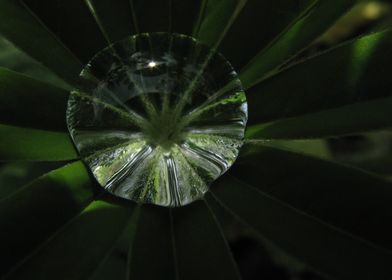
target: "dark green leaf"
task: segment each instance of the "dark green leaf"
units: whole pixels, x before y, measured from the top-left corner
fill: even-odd
[[[90,279],[92,280],[96,280],[100,279],[104,280],[109,279],[127,279],[127,268],[129,261],[128,254],[129,256],[130,249],[133,243],[140,216],[140,205],[136,205],[131,202],[127,200],[123,200],[124,204],[128,205],[132,205],[133,210],[132,217],[127,222],[125,228],[116,242],[113,247],[113,249],[103,261],[96,268]]]
[[[68,92],[50,85],[30,78],[26,76],[6,69],[0,68],[0,123],[33,128],[55,130],[67,131],[65,119],[65,115],[67,103]]]
[[[373,99],[391,96],[392,92],[392,85],[390,81],[388,63],[392,58],[390,50],[392,46],[392,31],[385,31],[370,35],[346,44],[320,55],[300,63],[263,82],[249,90],[247,97],[249,108],[249,122],[252,124],[311,113]]]
[[[168,32],[170,25],[170,19],[171,21],[170,13],[171,9],[169,0],[130,0],[131,6],[131,10],[133,17],[134,24],[136,28],[136,33],[157,32]]]
[[[63,45],[21,1],[9,0],[0,0],[0,7],[0,33],[22,50],[27,53],[40,62],[41,62],[61,77],[66,80],[72,83],[76,80],[82,67],[82,63]],[[53,1],[46,1],[45,3],[50,5]]]
[[[131,216],[132,212],[132,207],[123,207],[117,206],[101,201],[97,201],[92,203],[81,213],[67,224],[58,232],[54,235],[40,248],[18,266],[12,272],[6,279],[29,279],[32,275],[39,276],[39,280],[44,280],[61,279],[65,280],[78,279],[88,279],[95,270],[98,265],[104,260],[111,251]]]
[[[327,137],[348,134],[358,133],[373,130],[392,127],[392,98],[384,98],[373,101],[364,102],[329,110],[322,111],[312,114],[280,120],[273,122],[264,124],[256,125],[249,127],[246,134],[248,138],[262,138],[266,139],[281,138],[306,138]]]
[[[0,200],[13,193],[31,181],[44,174],[54,169],[61,167],[65,163],[61,162],[11,162],[0,165]]]
[[[118,279],[122,280],[126,279],[126,266],[127,262],[126,258],[128,257],[122,253],[114,251],[110,255],[105,261],[103,264],[101,264],[94,274],[89,280],[99,280]]]
[[[108,42],[115,42],[131,35],[135,33],[135,28],[133,22],[131,10],[130,0],[118,0],[114,3],[110,0],[83,0],[88,6],[102,32],[104,36]]]
[[[204,10],[200,15],[199,26],[195,26],[194,37],[213,48],[217,48],[220,43],[238,15],[246,3],[247,0],[209,0],[204,6]]]
[[[22,258],[36,248],[65,223],[80,212],[93,198],[92,183],[89,175],[82,162],[77,162],[53,171],[45,175],[22,188],[10,196],[0,201],[0,238],[5,241],[0,244],[0,250],[7,255],[0,263],[0,270],[1,274],[6,272]]]
[[[173,209],[173,231],[175,239],[174,244],[176,251],[176,257],[178,268],[179,279],[195,280],[204,279],[215,279],[236,280],[240,279],[238,272],[222,230],[214,214],[209,207],[206,201],[200,201],[185,207]]]
[[[53,0],[49,1],[43,0],[23,0],[26,6],[46,27],[63,45],[67,48],[84,64],[88,62],[97,52],[107,46],[107,42],[87,4],[86,0],[69,0],[65,1],[59,0]],[[71,74],[78,76],[81,69],[75,69]],[[47,50],[49,47],[41,42],[40,48]]]
[[[179,0],[168,0],[171,1],[171,31],[177,33],[184,34],[192,36],[193,34],[194,27],[201,12],[203,8],[202,6],[203,0],[193,0],[189,1]]]
[[[61,161],[74,159],[78,157],[68,133],[64,133],[16,127],[0,124],[0,161],[13,160],[22,160],[45,161]]]
[[[392,227],[388,225],[392,219],[392,214],[390,210],[392,195],[392,183],[375,176],[354,168],[288,151],[253,143],[245,146],[237,165],[233,170],[232,174],[244,182],[288,204],[317,217],[325,221],[381,246],[386,247],[392,250]]]
[[[133,241],[129,253],[129,259],[127,279],[135,280],[176,279],[175,263],[173,249],[173,245],[170,216],[171,209],[146,205],[141,208],[139,219],[137,224]]]
[[[390,264],[392,260],[392,253],[349,234],[316,218],[294,208],[282,202],[255,188],[243,183],[228,175],[218,182],[212,189],[215,197],[234,215],[249,225],[261,235],[272,241],[287,252],[299,258],[321,272],[335,279],[355,280],[362,279],[378,279],[387,280],[392,272]]]
[[[341,0],[337,1],[325,0],[317,0],[305,11],[283,32],[266,48],[253,58],[243,70],[240,76],[242,82],[245,88],[249,88],[257,83],[264,78],[278,67],[308,46],[333,24],[340,17],[350,9],[357,1],[355,0]]]
[[[248,144],[254,141],[257,143],[261,143],[268,146],[280,149],[288,150],[297,152],[303,154],[326,159],[331,159],[331,153],[330,148],[328,144],[328,139],[294,139],[296,140],[290,139],[263,139],[259,140],[246,140]]]
[[[193,27],[194,25],[202,5],[202,1],[198,0],[182,1],[184,0],[131,0],[133,18],[137,33],[152,32],[169,32],[192,35]]]
[[[58,77],[55,73],[50,70],[42,64],[38,62],[17,48],[11,43],[0,35],[0,66],[28,76],[36,79],[64,89],[69,90],[70,86],[63,80]]]
[[[302,3],[311,1],[289,0],[259,1],[249,0],[244,7],[228,31],[219,48],[224,55],[237,70],[241,69],[252,58],[270,42],[292,22],[306,7],[310,3]]]

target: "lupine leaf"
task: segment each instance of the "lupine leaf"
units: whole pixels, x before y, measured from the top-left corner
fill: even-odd
[[[41,177],[29,184],[23,187],[13,194],[1,200],[0,201],[0,224],[1,226],[0,237],[7,242],[1,242],[0,250],[7,255],[0,263],[0,270],[1,274],[5,273],[14,265],[33,250],[35,249],[66,222],[78,214],[93,198],[92,181],[87,171],[81,162],[76,162],[53,171]]]
[[[0,123],[40,129],[56,130],[67,131],[65,120],[65,115],[67,103],[68,92],[64,90],[36,80],[15,72],[0,67]]]
[[[68,90],[70,89],[70,85],[63,80],[58,77],[55,73],[16,47],[2,36],[0,31],[0,67],[6,68],[25,75],[61,88]]]
[[[54,235],[40,248],[18,266],[4,279],[26,279],[33,275],[40,275],[40,279],[44,280],[55,279],[88,279],[97,267],[111,251],[123,230],[132,213],[132,208],[119,206],[100,201],[95,201],[88,206],[85,210],[67,224],[58,232]]]
[[[194,0],[190,1],[176,0],[168,0],[171,1],[171,31],[177,33],[184,34],[192,36],[193,34],[194,26],[196,25],[197,19],[200,13],[202,8],[202,4],[203,0]]]
[[[392,250],[392,243],[391,239],[392,229],[388,224],[392,216],[389,210],[392,197],[392,183],[376,176],[354,168],[288,151],[267,146],[255,142],[245,145],[239,161],[232,171],[232,175],[238,178],[243,182],[253,186],[261,191],[278,199],[300,210],[317,217],[324,221],[385,248]]]
[[[66,1],[58,0],[47,1],[43,0],[23,0],[26,6],[46,27],[60,42],[73,53],[76,58],[84,64],[88,62],[97,52],[107,46],[107,42],[98,25],[85,0],[70,0]],[[81,71],[79,70],[72,73],[77,77]],[[117,3],[113,5],[113,6],[117,6]]]
[[[199,25],[195,27],[194,37],[197,39],[213,48],[217,48],[220,43],[238,15],[246,3],[247,0],[210,0],[205,4],[204,9],[205,7],[204,13],[201,14],[202,18]]]
[[[214,214],[205,201],[200,201],[192,204],[186,207],[178,208],[173,210],[173,230],[175,239],[176,257],[178,268],[179,279],[185,279],[189,280],[198,279],[231,279],[236,280],[240,279],[238,272],[222,230],[218,221]]]
[[[77,153],[68,134],[64,133],[26,128],[4,125],[0,124],[0,161],[13,160],[49,161],[61,161],[74,159],[78,157]]]
[[[130,1],[128,0],[117,0],[114,5],[113,2],[109,0],[84,0],[88,7],[90,11],[93,15],[105,38],[109,42],[114,42],[120,40],[133,34],[135,34],[135,28],[132,17]]]
[[[132,11],[138,32],[136,33],[151,32],[169,32],[192,35],[193,27],[201,8],[202,1],[198,1],[192,0],[188,1],[178,0],[131,0]]]
[[[170,216],[169,215],[170,209],[145,205],[140,210],[140,214],[131,246],[129,253],[127,279],[137,280],[172,279],[176,279],[175,262],[173,250]]]
[[[10,162],[4,164],[0,166],[0,200],[10,195],[15,192],[20,188],[27,184],[38,177],[54,169],[59,168],[65,164],[62,162]]]
[[[270,240],[288,253],[298,258],[323,274],[335,279],[371,279],[375,278],[386,280],[392,272],[390,264],[392,260],[392,252],[381,248],[341,230],[317,218],[290,206],[249,185],[242,183],[233,177],[227,176],[221,179],[213,188],[214,197],[229,211],[239,219],[251,227],[262,236]]]
[[[289,0],[259,1],[249,0],[245,5],[223,39],[219,49],[230,62],[236,70],[240,70],[244,66],[261,50],[281,32],[304,10],[311,1]]]
[[[267,47],[254,57],[240,73],[240,77],[246,89],[251,87],[271,73],[288,60],[308,46],[332,25],[338,19],[348,11],[357,1],[355,0],[342,0],[338,1],[322,0],[317,0],[305,11],[284,31]]]
[[[75,82],[82,67],[81,63],[72,53],[68,48],[64,46],[52,32],[48,30],[38,18],[24,5],[22,1],[6,0],[0,0],[0,16],[2,19],[0,22],[0,33],[19,48],[52,70],[62,78],[71,83]],[[44,2],[50,4],[52,1]]]
[[[249,120],[250,124],[272,121],[278,119],[302,115],[373,99],[391,96],[392,92],[392,85],[389,81],[388,61],[392,58],[389,54],[392,46],[392,30],[375,33],[346,44],[320,55],[302,62],[259,84],[248,91]]]
[[[249,127],[247,131],[247,138],[262,138],[266,139],[287,138],[285,139],[293,138],[297,139],[304,138],[328,137],[349,134],[359,133],[374,130],[392,127],[392,98],[382,98],[372,101],[359,103],[338,108],[322,111],[316,113],[280,120],[273,122]]]

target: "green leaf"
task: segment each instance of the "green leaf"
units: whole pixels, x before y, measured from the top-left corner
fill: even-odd
[[[290,0],[275,0],[273,1],[248,1],[230,28],[222,41],[219,49],[235,68],[239,70],[244,66],[261,50],[289,25],[307,6],[312,1]]]
[[[65,280],[78,279],[88,279],[99,265],[111,251],[116,241],[117,241],[132,213],[132,207],[125,207],[117,206],[101,201],[95,201],[88,206],[85,210],[67,224],[58,232],[54,235],[40,248],[30,256],[17,267],[4,279],[28,279],[33,275],[40,275],[40,279],[44,280],[61,279]]]
[[[131,10],[133,17],[134,24],[136,27],[136,33],[157,32],[168,32],[170,24],[170,9],[170,4],[169,0],[130,0],[131,6]]]
[[[327,139],[301,139],[297,140],[289,139],[290,140],[284,139],[272,139],[264,140],[266,139],[258,140],[248,140],[244,143],[249,144],[255,143],[256,144],[263,144],[263,145],[275,148],[293,151],[303,154],[307,155],[326,159],[330,159],[332,158],[330,150]]]
[[[36,79],[64,89],[69,90],[70,86],[63,80],[61,79],[54,73],[46,67],[15,47],[13,44],[0,35],[0,66],[28,76]]]
[[[128,279],[141,279],[145,280],[156,279],[240,279],[226,241],[219,224],[206,202],[200,201],[187,206],[179,208],[165,208],[146,205],[142,207],[133,242],[130,250]]]
[[[392,250],[392,241],[390,237],[392,233],[392,227],[387,226],[392,217],[390,209],[392,196],[392,183],[381,178],[358,169],[288,151],[254,143],[245,145],[238,163],[234,168],[232,174],[244,182],[302,211],[318,217],[325,221],[374,243]]]
[[[135,280],[176,279],[175,262],[174,255],[170,216],[170,208],[157,207],[148,205],[142,205],[140,212],[139,220],[136,226],[132,244],[129,252],[129,256],[127,279]]]
[[[204,10],[200,14],[201,18],[194,31],[194,37],[204,43],[213,48],[217,48],[220,43],[240,12],[246,3],[247,0],[209,0],[204,6]]]
[[[0,124],[0,161],[17,160],[48,161],[58,161],[74,159],[78,157],[77,153],[68,134],[64,133],[16,127]]]
[[[392,260],[392,253],[352,235],[322,221],[316,217],[310,215],[276,199],[254,187],[243,183],[228,175],[224,177],[212,188],[214,197],[229,211],[235,216],[254,229],[257,233],[270,240],[287,252],[299,258],[320,272],[334,279],[347,279],[351,280],[364,279],[388,279],[392,272],[390,264]]]
[[[390,82],[387,61],[391,58],[390,51],[392,44],[392,30],[376,33],[342,45],[330,51],[299,63],[268,79],[249,90],[247,96],[249,111],[249,123],[254,124],[307,114],[373,99],[391,96],[392,92],[392,86]]]
[[[0,16],[2,19],[0,22],[0,33],[19,48],[52,70],[62,78],[71,83],[75,81],[82,69],[82,65],[78,59],[54,36],[52,32],[47,29],[39,19],[24,5],[22,1],[6,0],[0,0]],[[49,4],[54,1],[44,2]]]
[[[98,51],[106,47],[107,43],[93,15],[90,11],[88,6],[84,0],[66,0],[68,1],[56,0],[49,1],[41,0],[23,0],[27,8],[40,20],[47,30],[61,42],[82,64],[86,64]],[[71,73],[77,77],[80,73],[80,68]],[[45,49],[49,48],[43,44],[39,47]]]
[[[176,33],[185,34],[191,36],[193,35],[193,31],[197,22],[198,17],[203,10],[203,0],[193,0],[189,1],[179,0],[168,0],[171,1],[171,31]]]
[[[44,174],[54,169],[59,168],[65,163],[61,162],[11,162],[0,165],[0,200],[13,193],[31,181]]]
[[[332,25],[338,19],[352,7],[358,1],[354,0],[342,0],[338,1],[322,0],[318,0],[305,11],[283,32],[267,47],[254,57],[240,73],[241,80],[245,88],[249,88],[265,78],[285,62],[308,46]]]
[[[104,263],[100,265],[93,275],[89,280],[97,280],[120,279],[126,279],[126,256],[119,252],[115,252],[117,251],[111,253],[109,257],[106,259]]]
[[[103,279],[101,280],[112,279],[127,279],[127,266],[129,262],[128,256],[130,252],[130,248],[133,243],[140,216],[140,211],[141,205],[136,205],[132,202],[125,200],[121,202],[117,199],[116,200],[121,203],[128,205],[127,208],[131,203],[133,210],[131,218],[127,222],[125,228],[122,232],[120,236],[114,245],[111,251],[100,264],[96,267],[94,272],[89,279],[94,280]]]
[[[67,131],[65,116],[68,96],[68,92],[64,90],[36,80],[15,72],[0,67],[0,123],[42,129]]]
[[[193,27],[194,23],[196,20],[202,5],[202,1],[198,0],[182,1],[184,0],[131,0],[132,11],[135,27],[136,25],[136,33],[155,32],[169,32],[192,35]]]
[[[105,38],[109,42],[115,42],[119,40],[129,36],[135,33],[135,28],[132,17],[130,1],[128,0],[117,0],[115,4],[109,0],[84,0],[90,11],[94,17]]]
[[[251,126],[247,129],[246,138],[262,138],[266,139],[287,138],[285,139],[293,138],[297,139],[302,138],[316,138],[336,136],[341,135],[358,133],[373,130],[392,127],[392,98],[384,98],[373,101],[363,102],[339,108],[322,111],[315,113],[292,118],[284,119],[269,123]]]
[[[179,279],[195,280],[204,279],[215,279],[236,280],[240,279],[240,277],[233,259],[223,232],[217,219],[212,210],[206,201],[199,201],[185,207],[177,208],[173,209],[173,231],[175,240],[174,245],[176,249],[176,258],[178,269]]]
[[[0,201],[0,238],[5,241],[0,243],[0,248],[1,252],[7,252],[5,256],[0,263],[0,270],[1,274],[6,272],[19,261],[43,242],[65,223],[80,212],[93,198],[92,181],[84,165],[80,161],[53,171],[43,176],[22,188],[13,194]]]

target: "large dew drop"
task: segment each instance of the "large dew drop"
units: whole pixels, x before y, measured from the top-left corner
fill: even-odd
[[[82,157],[101,186],[114,195],[141,203],[149,203],[172,207],[185,205],[202,198],[211,183],[228,169],[234,162],[242,144],[247,117],[247,103],[241,84],[235,72],[223,56],[212,51],[192,38],[183,35],[163,33],[153,33],[133,36],[114,44],[98,53],[88,64],[82,72],[80,86],[71,93],[67,113],[67,123],[74,142]]]

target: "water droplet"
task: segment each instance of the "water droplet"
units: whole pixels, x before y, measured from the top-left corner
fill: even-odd
[[[141,203],[149,203],[172,207],[185,205],[202,198],[211,183],[226,171],[234,162],[242,145],[247,117],[247,107],[245,95],[237,75],[225,58],[192,38],[184,35],[161,33],[152,33],[133,36],[116,43],[101,51],[90,61],[82,72],[80,86],[72,91],[68,102],[67,121],[72,138],[80,154],[101,186],[115,195]]]

